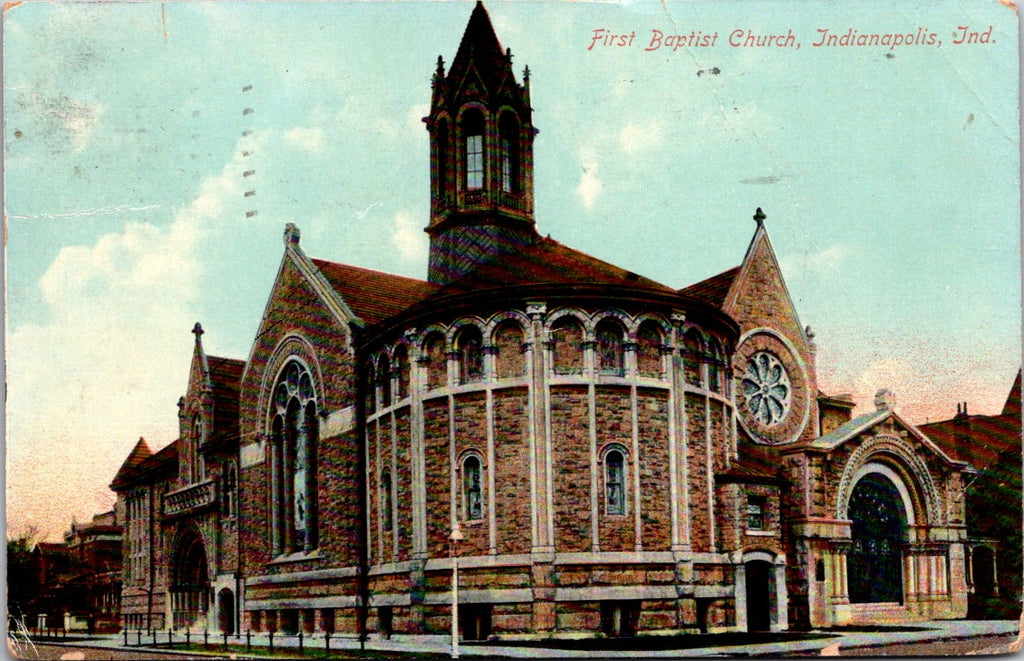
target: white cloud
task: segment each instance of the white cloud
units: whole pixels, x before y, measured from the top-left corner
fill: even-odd
[[[836,243],[819,251],[788,255],[780,259],[780,265],[785,273],[796,275],[840,273],[844,260],[852,253],[848,247]]]
[[[407,128],[410,136],[425,135],[426,133],[422,119],[430,115],[430,103],[423,103],[421,104],[416,104],[410,107],[407,113]]]
[[[427,257],[428,243],[426,235],[412,214],[402,211],[398,211],[393,218],[394,229],[392,235],[392,242],[404,259],[411,261],[425,261]]]
[[[592,150],[583,147],[580,151],[580,165],[582,170],[579,183],[576,189],[576,193],[586,208],[591,210],[604,185],[598,176],[598,163],[596,153]]]
[[[285,132],[284,137],[287,142],[306,151],[315,153],[320,151],[323,146],[323,130],[319,127],[297,127]]]
[[[241,197],[241,157],[237,155],[220,173],[204,181],[194,201],[177,212],[168,227],[131,221],[122,230],[103,235],[92,244],[64,247],[38,281],[45,312],[35,322],[10,329],[7,341],[7,477],[8,531],[35,524],[52,537],[60,533],[73,515],[81,519],[110,506],[109,482],[138,437],[144,434],[155,450],[177,437],[176,401],[185,391],[191,339],[187,331],[195,321],[193,309],[202,276],[197,250],[211,220],[224,213],[227,200]]]
[[[642,153],[653,147],[657,146],[662,140],[662,123],[657,119],[641,123],[630,122],[620,131],[618,136],[619,148],[623,153],[631,155]]]

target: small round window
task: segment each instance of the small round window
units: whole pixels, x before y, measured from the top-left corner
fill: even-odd
[[[767,352],[758,352],[751,357],[747,364],[747,368],[742,379],[742,388],[748,410],[751,416],[760,423],[769,426],[781,423],[788,414],[791,404],[791,387],[789,378],[784,367],[775,355]]]

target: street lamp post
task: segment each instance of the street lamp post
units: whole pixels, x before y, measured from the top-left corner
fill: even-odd
[[[459,527],[458,521],[456,521],[449,537],[453,571],[452,576],[452,627],[451,631],[452,643],[451,658],[459,658],[459,634],[458,611],[458,553],[457,546],[464,538]]]

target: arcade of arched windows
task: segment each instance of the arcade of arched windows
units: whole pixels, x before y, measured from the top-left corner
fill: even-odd
[[[373,415],[408,398],[417,383],[424,393],[478,384],[515,385],[528,377],[530,346],[543,347],[547,372],[552,378],[637,379],[652,387],[659,381],[667,388],[672,348],[668,323],[656,317],[646,316],[638,318],[612,311],[588,315],[580,311],[561,310],[549,317],[543,329],[545,341],[536,344],[532,341],[529,321],[513,312],[487,319],[462,319],[447,327],[435,325],[422,332],[417,343],[398,342],[373,356],[367,370],[367,414]],[[727,397],[730,393],[729,357],[720,340],[693,326],[688,326],[675,333],[686,387]]]

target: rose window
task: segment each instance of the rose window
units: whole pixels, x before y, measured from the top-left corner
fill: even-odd
[[[775,356],[766,352],[760,352],[753,355],[749,361],[741,383],[747,406],[752,417],[764,425],[774,425],[780,423],[789,412],[791,400],[791,386],[786,370]]]

